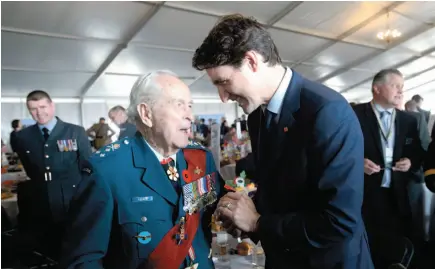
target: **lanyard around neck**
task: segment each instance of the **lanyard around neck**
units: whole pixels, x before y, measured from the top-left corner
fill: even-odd
[[[391,118],[389,126],[387,130],[385,130],[384,126],[382,123],[381,116],[380,118],[380,113],[376,108],[373,103],[372,101],[371,104],[371,105],[374,112],[376,116],[378,125],[381,130],[381,133],[386,143],[388,143],[390,137],[392,133],[392,130],[394,125],[396,113],[394,108],[391,114]]]

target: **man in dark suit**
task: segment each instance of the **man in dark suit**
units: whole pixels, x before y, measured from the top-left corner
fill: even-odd
[[[238,230],[249,233],[252,239],[260,239],[266,255],[266,268],[325,269],[339,268],[348,269],[373,268],[370,256],[361,210],[363,195],[363,139],[357,118],[346,100],[334,90],[306,79],[289,68],[283,66],[276,47],[269,33],[256,20],[238,15],[231,15],[223,18],[211,31],[194,55],[193,66],[199,70],[206,70],[213,83],[217,86],[222,101],[235,100],[248,116],[248,127],[255,157],[258,188],[254,203],[247,195],[239,193],[229,193],[219,201],[217,213],[224,222],[225,227],[235,234]]]
[[[64,241],[60,268],[89,268],[138,269],[142,268],[171,269],[187,268],[192,269],[210,269],[214,268],[210,253],[211,232],[210,225],[213,208],[209,209],[207,205],[216,205],[215,201],[223,190],[223,183],[219,176],[211,153],[197,143],[189,142],[190,129],[193,118],[191,106],[192,101],[189,89],[183,82],[172,73],[165,71],[157,71],[145,76],[140,77],[134,85],[130,95],[131,104],[128,110],[131,118],[135,120],[139,131],[133,138],[125,138],[109,145],[92,155],[83,170],[83,180],[79,187],[70,212],[71,216]]]
[[[424,100],[421,96],[417,94],[412,97],[412,100],[416,103],[418,112],[419,112],[424,115],[424,117],[426,121],[426,123],[428,123],[430,118],[430,111],[427,111],[421,108],[422,104]]]
[[[16,119],[11,122],[11,126],[13,130],[10,134],[10,138],[9,143],[10,143],[12,152],[16,152],[17,147],[17,143],[16,138],[17,132],[19,132],[22,128],[21,121],[18,119]]]
[[[366,224],[373,260],[376,268],[386,268],[393,263],[399,263],[402,257],[391,257],[386,253],[395,246],[388,243],[401,238],[411,236],[412,219],[411,210],[408,198],[408,185],[410,178],[409,169],[416,171],[421,165],[423,151],[420,141],[415,117],[395,108],[402,99],[404,80],[402,74],[396,69],[386,69],[377,73],[373,79],[372,86],[373,100],[368,103],[359,104],[354,107],[355,113],[359,119],[364,136],[364,170],[365,174],[364,183],[365,187],[364,192],[363,217]]]
[[[19,184],[17,189],[18,195],[18,205],[19,209],[18,224],[21,231],[36,241],[37,247],[42,249],[42,253],[56,259],[59,251],[62,222],[65,220],[70,201],[80,178],[80,165],[91,155],[91,149],[84,128],[76,125],[64,122],[55,116],[55,106],[48,94],[44,91],[37,90],[27,94],[27,106],[32,117],[37,123],[24,129],[17,133],[17,147],[16,151],[30,180]]]
[[[124,107],[118,105],[110,109],[108,113],[109,117],[120,129],[118,140],[120,140],[126,137],[130,137],[130,138],[134,137],[137,130],[135,125],[129,122],[128,121],[128,117],[126,111]]]
[[[427,122],[424,114],[418,111],[418,107],[415,101],[411,100],[405,103],[405,109],[409,114],[414,116],[417,120],[417,126],[419,134],[420,141],[424,150],[428,150],[427,149],[431,140],[428,130],[428,122]]]

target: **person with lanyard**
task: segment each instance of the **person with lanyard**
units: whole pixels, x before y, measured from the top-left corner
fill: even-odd
[[[223,194],[223,184],[210,151],[189,140],[192,121],[192,101],[189,87],[170,71],[156,71],[138,78],[131,91],[128,112],[130,119],[134,120],[139,131],[134,137],[122,139],[105,147],[91,156],[83,169],[82,180],[70,210],[70,218],[62,250],[61,268],[69,268],[144,269],[148,268],[163,269],[214,269],[211,257],[211,219],[217,199]]]
[[[117,105],[109,110],[108,115],[109,117],[120,129],[118,140],[128,137],[133,138],[137,130],[135,125],[129,122],[128,121],[128,117],[125,108],[119,105]]]
[[[84,128],[80,126],[65,122],[55,116],[55,105],[48,93],[41,90],[35,90],[28,94],[26,101],[27,107],[36,124],[23,129],[16,134],[16,151],[26,173],[30,180],[18,184],[17,190],[19,214],[18,219],[18,229],[26,235],[22,237],[32,239],[36,244],[37,250],[53,259],[57,260],[61,241],[62,222],[65,220],[70,201],[80,178],[80,166],[91,155],[91,149]]]
[[[359,120],[364,137],[364,192],[363,215],[367,230],[373,261],[376,268],[386,268],[392,264],[399,263],[402,257],[391,258],[386,250],[392,248],[391,242],[404,237],[412,238],[412,216],[410,204],[408,198],[408,185],[410,178],[408,171],[418,169],[422,163],[423,150],[420,142],[416,118],[403,111],[395,109],[402,100],[404,77],[398,69],[386,69],[380,71],[374,76],[372,84],[372,92],[373,98],[371,102],[355,105],[354,110]]]

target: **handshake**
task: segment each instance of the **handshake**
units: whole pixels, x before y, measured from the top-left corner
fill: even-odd
[[[240,237],[242,232],[253,232],[257,231],[260,214],[258,213],[252,200],[245,192],[231,192],[223,196],[218,203],[215,213],[214,213],[216,221],[220,221],[227,232],[235,237]]]

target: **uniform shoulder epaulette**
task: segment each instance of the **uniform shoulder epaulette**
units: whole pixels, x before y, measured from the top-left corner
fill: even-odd
[[[201,144],[197,142],[193,141],[189,141],[188,146],[187,144],[186,149],[199,149],[207,151],[209,150]]]
[[[92,157],[97,158],[103,158],[112,155],[112,154],[128,147],[129,147],[130,143],[131,143],[130,138],[127,138],[127,137],[120,140],[107,145],[103,147],[95,152],[94,153]]]

